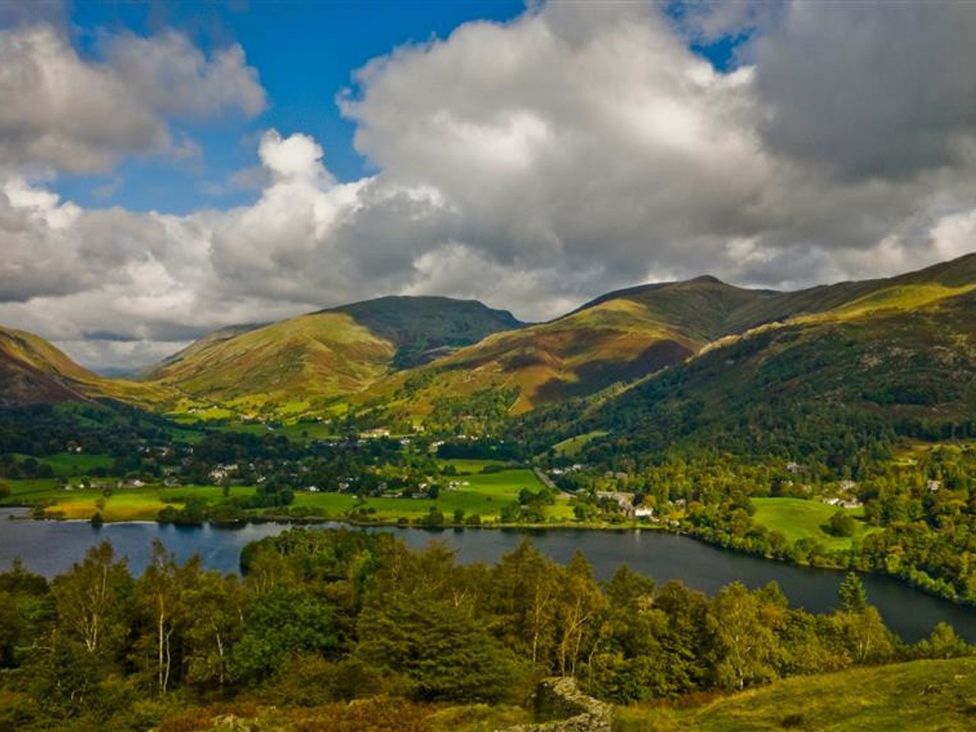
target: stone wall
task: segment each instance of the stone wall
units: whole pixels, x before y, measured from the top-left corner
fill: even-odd
[[[566,677],[549,679],[541,683],[536,692],[534,702],[535,713],[538,723],[518,726],[510,728],[504,732],[607,732],[611,731],[612,706],[586,695],[579,690],[574,679]]]

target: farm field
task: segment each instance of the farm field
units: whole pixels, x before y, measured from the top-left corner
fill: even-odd
[[[811,538],[821,543],[830,550],[842,550],[850,548],[852,541],[865,535],[870,529],[861,521],[856,522],[857,527],[853,537],[839,537],[828,534],[821,528],[839,508],[818,501],[794,498],[752,498],[752,504],[757,508],[753,519],[770,530],[778,530],[792,543],[801,538]],[[855,520],[863,517],[863,509],[846,509]]]
[[[922,730],[960,731],[973,729],[973,716],[976,709],[976,660],[970,659],[919,661],[820,675],[793,678],[705,703],[679,708],[666,705],[617,707],[613,729],[617,732],[700,730],[704,732],[729,732],[740,730]]]
[[[237,432],[258,435],[274,434],[284,436],[297,442],[306,442],[312,440],[323,440],[336,438],[336,427],[330,422],[301,422],[270,425],[258,422],[231,422],[224,424],[209,424],[208,428],[229,432]]]
[[[585,445],[594,439],[605,436],[609,433],[604,430],[597,430],[572,437],[562,441],[553,446],[554,453],[562,457],[571,458],[577,456]]]
[[[154,520],[161,509],[167,505],[181,506],[189,495],[199,496],[210,502],[217,501],[222,497],[223,489],[218,486],[185,486],[177,487],[147,486],[143,488],[113,489],[108,496],[102,489],[62,488],[53,480],[19,480],[7,482],[12,491],[10,496],[4,503],[8,505],[46,505],[48,513],[55,517],[70,519],[89,519],[95,512],[101,512],[105,521]],[[230,495],[236,497],[246,497],[255,493],[252,487],[231,487]]]
[[[493,463],[489,461],[461,460],[443,461],[455,466],[459,471],[457,476],[446,476],[442,483],[448,480],[462,483],[454,490],[442,490],[437,499],[421,498],[370,498],[361,506],[366,509],[375,509],[374,517],[385,522],[401,518],[414,519],[427,515],[431,507],[440,510],[450,520],[455,510],[460,509],[467,515],[477,514],[485,521],[496,522],[503,506],[517,501],[520,489],[526,488],[535,493],[544,487],[531,470],[519,468],[487,473],[473,472]],[[319,508],[331,514],[352,509],[356,502],[355,498],[347,494],[301,492],[296,494],[293,506]],[[556,497],[556,505],[545,507],[546,520],[569,521],[573,519],[573,512],[567,498]]]
[[[88,475],[94,469],[111,469],[114,463],[113,457],[107,455],[63,452],[47,456],[43,458],[35,458],[38,463],[46,464],[50,466],[57,477],[66,478]],[[22,455],[14,453],[13,457],[20,459],[30,459],[29,455]]]
[[[432,507],[439,509],[449,521],[458,508],[468,516],[478,513],[485,522],[497,522],[503,507],[517,501],[519,491],[525,488],[535,492],[544,488],[533,472],[523,468],[509,468],[487,473],[479,472],[488,465],[500,465],[491,461],[467,460],[446,460],[441,464],[454,466],[459,474],[440,478],[443,486],[451,480],[460,484],[454,490],[442,489],[438,498],[369,498],[362,502],[349,493],[296,491],[293,503],[283,513],[294,509],[318,517],[339,519],[355,508],[367,511],[371,518],[382,521],[413,520],[426,516]],[[223,499],[223,488],[216,486],[192,486],[170,487],[151,485],[140,488],[121,488],[108,491],[98,488],[63,488],[53,479],[8,481],[12,493],[4,503],[11,505],[45,505],[49,515],[67,519],[88,519],[98,511],[105,521],[154,520],[161,509],[168,505],[181,507],[189,496],[201,497],[211,504]],[[569,521],[573,519],[573,512],[567,498],[559,497],[555,505],[544,508],[547,521]],[[256,490],[248,486],[233,486],[228,490],[231,498],[249,498]]]

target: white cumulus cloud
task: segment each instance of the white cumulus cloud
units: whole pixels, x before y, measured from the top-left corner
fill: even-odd
[[[17,100],[11,111],[0,104],[0,206],[0,321],[39,331],[92,364],[147,360],[209,329],[237,322],[255,322],[388,293],[472,296],[528,319],[547,318],[617,286],[710,273],[741,284],[790,288],[845,278],[887,275],[976,248],[976,97],[967,70],[976,66],[976,5],[946,4],[917,9],[868,3],[817,5],[784,2],[768,13],[760,3],[730,11],[720,4],[695,1],[678,23],[657,5],[556,3],[532,7],[510,23],[468,22],[445,39],[399,48],[359,70],[356,88],[337,97],[343,113],[356,125],[355,144],[376,170],[361,180],[342,182],[328,171],[328,151],[307,134],[266,131],[256,144],[260,165],[241,174],[260,190],[253,204],[180,216],[83,209],[52,195],[30,169],[97,170],[124,155],[172,146],[167,119],[261,110],[265,96],[238,46],[206,56],[179,34],[103,39],[100,60],[81,59],[53,30],[37,27],[0,32],[0,98]],[[740,55],[747,63],[726,74],[689,49],[689,37],[709,39],[749,31]],[[131,106],[134,115],[121,121],[115,111]]]

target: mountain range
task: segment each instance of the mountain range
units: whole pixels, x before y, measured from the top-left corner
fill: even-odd
[[[663,419],[661,410],[691,401],[714,415],[726,415],[758,401],[843,399],[860,401],[872,408],[964,415],[974,399],[976,359],[976,258],[975,254],[896,277],[834,284],[790,292],[740,288],[707,276],[686,281],[646,285],[608,293],[555,320],[530,325],[475,301],[435,297],[384,297],[265,324],[250,324],[217,330],[133,379],[102,378],[82,368],[46,341],[24,332],[0,328],[0,406],[109,398],[168,413],[223,417],[280,419],[366,413],[379,422],[445,423],[486,411],[500,418],[531,412],[539,407],[583,400],[581,408],[637,422]]]

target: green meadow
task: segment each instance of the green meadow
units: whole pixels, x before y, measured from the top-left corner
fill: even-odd
[[[472,470],[484,467],[491,461],[453,460],[444,462],[455,465],[459,472],[457,476],[446,476],[440,481],[442,486],[438,499],[418,498],[369,498],[361,507],[375,510],[373,516],[379,520],[392,521],[400,518],[415,519],[427,515],[431,507],[440,510],[450,520],[456,510],[461,509],[467,516],[478,514],[485,522],[497,522],[502,508],[518,500],[518,494],[524,487],[535,493],[544,487],[532,471],[524,468],[505,469],[498,472],[484,473],[477,472],[463,473],[462,469]],[[355,498],[346,494],[314,494],[302,492],[296,495],[294,505],[316,507],[331,511],[348,510],[355,504]],[[546,507],[544,513],[549,521],[571,521],[574,513],[566,497],[557,497],[555,505]],[[460,483],[454,490],[445,487],[450,480]]]
[[[577,456],[585,445],[596,438],[606,436],[609,432],[602,430],[597,430],[572,437],[562,441],[553,446],[554,451],[558,456],[571,458]]]
[[[770,530],[778,530],[792,543],[801,538],[812,538],[832,550],[841,550],[850,548],[852,541],[863,536],[869,529],[861,520],[857,520],[854,537],[839,537],[828,534],[822,528],[837,511],[838,507],[826,504],[819,501],[794,498],[752,498],[752,504],[757,509],[753,519]],[[856,519],[862,519],[863,509],[843,509]]]
[[[106,455],[61,452],[41,458],[34,458],[40,463],[45,463],[51,467],[57,477],[66,478],[88,475],[94,469],[98,468],[111,469],[114,463],[113,457]],[[15,457],[22,460],[31,457],[26,455],[14,454]]]
[[[352,509],[365,510],[371,519],[388,523],[401,519],[414,520],[426,516],[432,507],[440,510],[449,522],[458,508],[468,516],[478,513],[485,523],[498,522],[502,507],[517,501],[520,490],[526,488],[534,492],[544,488],[532,470],[521,468],[506,468],[486,473],[480,472],[488,465],[500,465],[491,461],[452,460],[441,463],[454,466],[459,474],[440,477],[441,491],[437,499],[378,497],[361,501],[348,493],[297,491],[289,510],[324,518],[342,519]],[[153,485],[137,488],[80,488],[77,480],[69,482],[70,488],[60,487],[55,479],[8,481],[12,493],[4,503],[11,505],[44,506],[50,516],[68,519],[88,519],[98,511],[106,521],[153,520],[165,505],[182,506],[189,496],[201,497],[211,504],[224,499],[223,488],[216,486],[192,486],[170,487]],[[566,497],[558,497],[555,505],[546,507],[544,512],[548,521],[571,521],[574,513]],[[234,486],[229,489],[229,497],[247,498],[254,494],[255,488],[248,486]],[[452,481],[458,484],[453,490],[446,487]],[[273,508],[260,511],[274,513]]]

